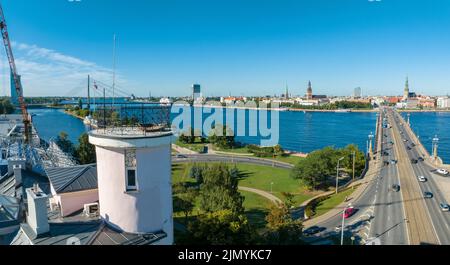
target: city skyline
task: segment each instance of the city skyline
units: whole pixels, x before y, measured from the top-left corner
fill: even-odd
[[[365,95],[401,95],[406,74],[411,78],[411,89],[419,94],[446,95],[449,90],[445,71],[449,68],[447,50],[450,39],[447,34],[450,23],[450,4],[443,1],[431,4],[421,1],[388,1],[374,2],[355,0],[343,2],[329,1],[283,1],[282,4],[269,1],[240,3],[232,1],[209,3],[205,1],[184,2],[175,0],[172,4],[136,1],[125,6],[101,0],[72,3],[65,1],[52,1],[43,7],[40,2],[19,0],[4,3],[19,71],[23,79],[25,96],[68,96],[84,87],[88,73],[102,81],[112,83],[112,64],[113,34],[117,34],[117,84],[132,94],[139,96],[180,96],[188,95],[192,83],[203,84],[205,96],[236,95],[244,94],[257,96],[282,94],[287,81],[292,95],[303,95],[308,79],[313,81],[316,93],[339,96],[350,96],[356,87],[361,87]],[[3,51],[0,68],[2,93],[9,96],[9,75]],[[80,17],[93,17],[80,21]]]

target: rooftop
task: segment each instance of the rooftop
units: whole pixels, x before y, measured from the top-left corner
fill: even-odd
[[[94,130],[89,133],[91,136],[103,138],[127,139],[153,138],[163,137],[170,136],[174,133],[172,131],[164,128],[164,127],[157,126],[155,127],[118,127]]]
[[[95,163],[90,165],[84,165],[72,167],[60,168],[62,167],[55,168],[51,168],[45,169],[50,182],[57,194],[58,193],[64,193],[80,191],[85,190],[98,189],[97,172]]]
[[[20,203],[18,199],[17,198],[3,195],[0,195],[0,228],[12,226],[10,225],[18,225],[19,223]]]

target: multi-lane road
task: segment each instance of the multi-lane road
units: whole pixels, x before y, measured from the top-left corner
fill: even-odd
[[[381,166],[377,176],[373,178],[362,195],[355,201],[350,204],[357,209],[357,213],[344,221],[345,232],[348,236],[351,235],[358,239],[359,243],[364,244],[370,241],[374,241],[378,240],[379,244],[386,245],[395,245],[408,244],[408,236],[406,232],[406,223],[403,206],[402,194],[392,190],[392,185],[399,184],[398,170],[396,164],[390,164]],[[383,160],[389,161],[396,160],[397,155],[394,147],[395,143],[391,131],[386,128],[379,132],[383,134],[382,147],[382,153],[386,152],[387,156],[382,156]],[[318,236],[324,236],[340,232],[335,228],[341,225],[343,215],[339,214],[317,225],[327,229]],[[383,161],[378,161],[378,165]],[[382,118],[384,117],[384,113],[382,113]]]
[[[391,109],[383,109],[381,114],[391,126],[382,130],[383,137],[382,146],[381,167],[377,175],[366,189],[363,195],[351,204],[358,210],[354,216],[345,220],[345,230],[347,234],[355,236],[363,244],[370,240],[377,240],[379,244],[388,245],[450,244],[450,213],[441,211],[439,204],[446,203],[443,195],[434,179],[444,177],[436,174],[436,168],[419,158],[427,159],[419,150],[417,143],[412,144],[415,138],[411,135],[412,131],[406,130],[405,126],[408,126],[396,111]],[[317,225],[327,229],[315,236],[319,237],[336,233],[336,227],[342,224],[342,215],[337,215]],[[433,198],[425,199],[424,192],[429,192],[433,193]],[[423,176],[427,178],[427,182],[419,182],[418,176]],[[393,184],[401,186],[398,192],[393,189]],[[414,160],[418,160],[416,164]]]
[[[435,233],[437,244],[450,245],[450,214],[447,212],[442,212],[439,206],[440,203],[446,203],[445,198],[436,183],[435,178],[440,178],[444,177],[436,173],[436,168],[426,162],[419,161],[416,163],[412,163],[413,174],[410,178],[414,178],[418,185],[421,196],[420,199],[425,203],[428,216],[429,214],[431,229]],[[421,153],[416,145],[420,143],[414,143],[411,131],[405,127],[408,126],[398,113],[395,113],[395,120],[398,125],[399,123],[400,133],[403,138],[403,144],[407,152],[408,160],[414,159],[417,160],[420,158],[426,158],[422,152]],[[433,198],[428,199],[424,199],[423,192],[430,192],[433,194]],[[428,180],[425,182],[418,182],[418,176],[423,176]],[[420,233],[423,233],[424,228],[420,228]]]

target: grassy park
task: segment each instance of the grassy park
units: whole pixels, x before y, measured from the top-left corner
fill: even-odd
[[[340,204],[344,202],[346,197],[351,195],[354,191],[353,189],[347,189],[347,190],[331,196],[327,199],[319,203],[316,208],[316,212],[315,217],[319,216],[327,212]]]
[[[316,192],[311,192],[297,180],[290,177],[290,171],[286,169],[277,168],[266,166],[247,164],[235,164],[240,173],[239,185],[241,186],[259,189],[271,193],[282,200],[283,200],[282,192],[288,192],[293,194],[295,205],[299,205],[306,200],[317,194]],[[194,182],[194,179],[188,178],[190,164],[176,164],[173,169],[173,183],[182,182]]]

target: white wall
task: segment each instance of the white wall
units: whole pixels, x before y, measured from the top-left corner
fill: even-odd
[[[107,148],[97,146],[97,162],[100,208],[100,212],[102,217],[111,224],[124,231],[132,233],[137,233],[154,232],[162,230],[168,234],[168,242],[173,242],[172,200],[171,181],[171,144],[156,147],[144,148],[136,150],[138,191],[129,193],[126,192],[125,167],[124,149]]]
[[[60,203],[61,207],[61,215],[64,217],[68,216],[82,209],[84,209],[84,205],[97,202],[99,200],[98,189],[89,190],[77,192],[65,193],[61,194],[55,198]]]

